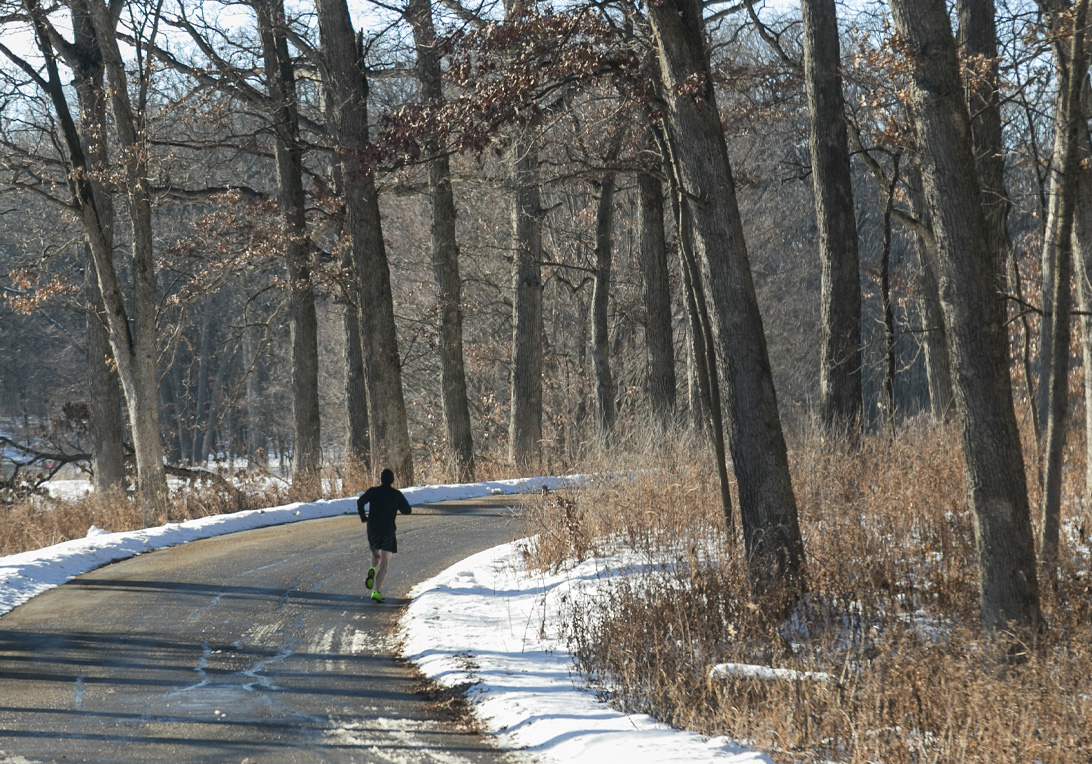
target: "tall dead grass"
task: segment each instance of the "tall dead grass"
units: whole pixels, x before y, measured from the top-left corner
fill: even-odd
[[[604,482],[585,491],[542,496],[528,511],[535,540],[527,551],[533,563],[550,569],[626,547],[646,563],[641,574],[604,582],[602,597],[573,604],[566,626],[573,655],[594,689],[623,710],[648,713],[677,726],[748,742],[782,761],[919,763],[928,762],[1084,762],[1092,759],[1092,591],[1087,550],[1081,544],[1079,503],[1068,502],[1064,562],[1055,588],[1043,592],[1048,631],[1020,666],[1005,659],[1011,642],[986,638],[977,628],[977,576],[972,521],[966,502],[958,435],[952,429],[915,422],[892,437],[867,437],[856,451],[807,433],[792,446],[791,463],[808,557],[809,594],[788,619],[772,620],[749,601],[740,540],[726,537],[714,477],[703,453],[683,441],[646,452],[645,470],[630,481]],[[760,679],[738,673],[713,679],[710,668],[723,663],[753,664],[828,674],[830,679]],[[1071,470],[1067,495],[1076,496],[1079,470]]]
[[[140,505],[131,495],[119,491],[93,494],[75,499],[56,499],[36,495],[19,503],[0,508],[0,556],[37,549],[87,535],[92,525],[112,532],[142,529],[146,525]],[[283,504],[289,501],[318,498],[284,483],[273,483],[253,477],[244,477],[232,482],[196,482],[172,491],[165,517],[157,518],[155,522],[180,522],[197,518]]]

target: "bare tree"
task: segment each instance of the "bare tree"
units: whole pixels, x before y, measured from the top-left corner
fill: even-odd
[[[614,215],[613,204],[616,181],[616,171],[607,168],[596,181],[599,191],[596,209],[594,280],[591,313],[593,366],[596,385],[596,396],[599,430],[605,436],[609,436],[615,425],[615,384],[611,373],[610,356],[609,308],[610,286],[613,255],[613,229]],[[618,133],[607,153],[605,161],[608,166],[616,161],[621,145],[622,134]]]
[[[1014,627],[1027,635],[1041,628],[1038,585],[1025,475],[1009,380],[1007,337],[1001,322],[996,285],[997,262],[989,248],[970,136],[970,120],[960,80],[955,45],[943,0],[890,0],[901,47],[907,54],[912,82],[909,95],[923,167],[923,180],[937,241],[941,279],[940,290],[948,331],[956,409],[960,426],[969,501],[974,515],[980,571],[979,588],[982,626],[992,631]]]
[[[1010,246],[1007,219],[1011,204],[1005,187],[1004,174],[1004,148],[1002,142],[1001,96],[998,83],[999,59],[994,0],[959,0],[956,4],[959,22],[959,41],[966,64],[965,90],[971,121],[972,142],[978,175],[989,246],[998,262],[996,274],[1003,280],[996,287],[1001,289],[1005,272],[1004,264]]]
[[[57,47],[68,45],[52,24],[46,12],[36,0],[28,0],[23,5],[32,25],[36,44],[45,61],[44,75],[5,46],[3,52],[35,82],[51,103],[62,137],[73,204],[79,211],[95,276],[96,295],[106,321],[107,333],[127,405],[136,460],[138,487],[146,519],[162,517],[166,509],[167,489],[159,430],[156,361],[156,303],[150,196],[147,169],[146,132],[143,124],[148,84],[146,70],[140,72],[138,101],[135,108],[130,98],[129,78],[114,34],[120,5],[112,13],[101,0],[88,0],[75,6],[87,32],[93,30],[96,51],[110,84],[109,93],[118,140],[132,229],[131,240],[133,262],[132,321],[113,259],[112,244],[113,212],[100,208],[105,196],[91,180],[103,168],[95,167],[71,111],[58,66]],[[86,128],[102,130],[101,124]]]
[[[649,404],[654,417],[665,429],[674,423],[676,404],[676,383],[671,303],[664,225],[663,184],[657,176],[647,172],[638,172],[637,177],[638,199],[638,225],[640,240],[639,260],[642,276],[644,302]]]
[[[140,72],[136,105],[130,98],[129,79],[116,36],[116,29],[121,3],[108,7],[104,0],[85,0],[110,85],[109,94],[125,178],[125,190],[129,208],[133,265],[132,306],[132,329],[120,327],[121,319],[110,302],[122,303],[121,295],[111,299],[105,296],[117,285],[103,256],[94,258],[100,284],[111,318],[111,343],[129,404],[129,417],[137,466],[138,486],[144,504],[160,518],[166,512],[167,490],[158,420],[155,260],[152,220],[151,186],[149,181],[146,112],[149,83],[147,70]]]
[[[369,420],[372,430],[373,464],[390,466],[403,484],[413,483],[413,462],[409,439],[394,316],[389,267],[383,236],[373,167],[369,166],[368,85],[362,51],[358,44],[345,0],[321,0],[317,3],[325,69],[333,101],[332,106],[345,191],[346,223],[360,287],[360,303],[368,392]]]
[[[923,341],[930,400],[930,413],[934,422],[948,421],[954,406],[949,351],[943,313],[940,302],[939,281],[939,267],[936,237],[933,231],[921,181],[921,174],[916,165],[909,171],[908,193],[912,213],[921,224],[914,232],[919,264],[921,295],[919,309],[923,322]]]
[[[448,446],[457,479],[461,481],[473,480],[474,454],[463,352],[462,290],[459,271],[459,252],[456,237],[456,208],[453,194],[449,157],[434,134],[425,137],[425,150],[428,156],[429,180],[432,212],[431,231],[432,262],[437,286],[441,320],[440,333],[441,389]],[[410,0],[406,13],[413,30],[417,60],[416,71],[423,101],[432,109],[442,109],[444,98],[439,44],[435,32],[431,0]]]
[[[805,558],[761,317],[759,313],[722,125],[717,109],[706,46],[702,4],[696,0],[671,0],[648,7],[660,68],[660,88],[672,168],[692,224],[692,239],[711,313],[712,334],[723,379],[727,429],[738,486],[740,509],[752,587],[757,596],[795,597],[805,587]]]
[[[1088,62],[1084,45],[1088,0],[1078,0],[1071,14],[1070,47],[1066,59],[1068,66],[1059,68],[1055,123],[1055,158],[1052,169],[1050,213],[1047,234],[1044,240],[1044,260],[1049,256],[1053,260],[1052,311],[1050,323],[1051,348],[1046,429],[1042,468],[1044,486],[1042,499],[1040,556],[1045,575],[1055,576],[1059,547],[1063,455],[1069,398],[1068,381],[1069,370],[1071,270],[1075,213],[1079,190],[1078,175],[1080,171],[1082,124],[1086,124],[1081,99],[1087,76]],[[1053,25],[1056,29],[1062,22],[1056,19]]]
[[[820,419],[826,428],[853,434],[862,425],[861,354],[861,297],[856,226],[842,88],[839,36],[835,0],[802,0],[804,67],[808,98],[809,145],[818,230],[822,280],[820,292],[822,333],[820,375]]]
[[[541,460],[543,385],[543,285],[540,266],[543,261],[542,226],[543,214],[538,176],[539,156],[530,127],[518,131],[510,147],[512,201],[511,220],[514,251],[513,266],[512,367],[509,437],[509,460],[514,464],[533,465]],[[506,20],[516,22],[529,12],[532,4],[527,0],[507,0],[505,6]]]
[[[295,438],[292,469],[294,478],[314,476],[320,466],[321,448],[318,388],[318,345],[314,287],[312,283],[310,245],[306,221],[306,202],[303,181],[303,156],[305,149],[301,137],[294,65],[288,47],[287,24],[282,0],[255,0],[252,4],[257,16],[274,142],[278,197],[285,230],[283,245],[289,282]]]
[[[87,335],[88,391],[93,480],[96,491],[117,490],[125,485],[124,445],[124,426],[121,409],[121,388],[112,354],[107,321],[97,287],[94,262],[87,244],[82,250],[85,266],[85,290],[88,300]],[[113,250],[114,209],[112,195],[104,188],[101,178],[109,160],[107,134],[105,71],[85,3],[73,3],[70,7],[73,36],[71,44],[58,41],[59,51],[73,74],[73,85],[79,101],[79,129],[92,171],[90,182],[102,220],[106,247]]]

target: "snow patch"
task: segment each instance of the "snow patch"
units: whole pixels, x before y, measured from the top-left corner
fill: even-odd
[[[588,561],[556,574],[526,573],[519,541],[474,555],[412,590],[414,597],[403,619],[404,655],[432,680],[447,686],[474,684],[469,699],[477,715],[505,747],[523,749],[539,760],[593,764],[604,761],[625,761],[629,764],[682,763],[771,764],[771,759],[723,738],[709,739],[694,733],[680,732],[644,714],[623,714],[598,701],[575,674],[574,666],[557,629],[565,603],[594,593],[604,561]],[[610,568],[629,568],[631,560],[608,561]]]

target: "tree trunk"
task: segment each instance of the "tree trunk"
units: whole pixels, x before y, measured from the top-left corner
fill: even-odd
[[[1058,232],[1059,202],[1063,197],[1058,191],[1061,172],[1059,162],[1064,153],[1065,131],[1059,129],[1055,124],[1053,152],[1046,179],[1046,214],[1043,229],[1043,245],[1040,262],[1041,268],[1040,317],[1038,345],[1039,357],[1035,403],[1036,409],[1036,432],[1041,452],[1045,454],[1048,450],[1046,429],[1050,415],[1051,372],[1054,367],[1052,352],[1055,344],[1051,336],[1055,294],[1056,236]],[[1052,34],[1064,39],[1069,38],[1063,22],[1072,7],[1069,0],[1038,0],[1038,5],[1046,20]],[[1056,42],[1053,51],[1056,76],[1060,84],[1064,79],[1068,61],[1068,54],[1063,43]],[[1055,114],[1061,114],[1064,107],[1062,84],[1055,100]]]
[[[692,311],[690,319],[694,339],[695,373],[699,375],[698,394],[705,417],[696,430],[710,436],[718,478],[723,513],[730,539],[735,539],[735,526],[727,467],[727,451],[725,442],[722,397],[710,316],[697,261],[692,248],[693,234],[689,211],[676,182],[672,183],[673,195],[673,210],[678,236],[681,269],[684,274],[688,310]]]
[[[939,266],[935,235],[931,233],[932,225],[922,186],[920,170],[915,166],[909,174],[909,199],[912,213],[931,232],[928,237],[915,232],[921,279],[919,308],[922,318],[925,361],[929,388],[931,416],[933,423],[947,422],[954,410],[954,399],[947,337],[939,291]]]
[[[161,392],[167,414],[173,418],[173,427],[176,437],[172,438],[167,454],[168,461],[173,464],[181,463],[183,459],[189,460],[193,449],[191,421],[185,406],[186,391],[182,373],[182,361],[177,355],[169,368],[169,377],[165,376],[161,383]]]
[[[1092,224],[1092,138],[1086,125],[1080,124],[1081,137],[1079,143],[1081,154],[1078,182],[1077,208],[1074,223],[1074,255],[1079,287],[1081,339],[1084,379],[1086,452],[1086,479],[1084,491],[1086,505],[1092,504],[1092,280]],[[1092,90],[1086,84],[1085,91],[1082,97],[1084,103],[1092,102]]]
[[[209,404],[201,422],[202,442],[195,448],[201,456],[197,464],[202,467],[207,467],[208,458],[214,451],[214,434],[217,418],[216,398],[219,397],[224,409],[220,414],[220,420],[233,421],[231,402],[225,402],[223,392],[227,378],[235,361],[235,353],[226,353],[219,361],[214,380],[209,391]],[[233,460],[229,459],[228,464],[229,469],[234,470]]]
[[[615,387],[610,365],[609,322],[609,302],[613,238],[613,201],[615,186],[615,172],[609,171],[603,174],[599,181],[600,192],[597,206],[595,240],[595,274],[591,310],[592,340],[592,355],[595,380],[599,433],[608,438],[615,424]],[[612,151],[607,161],[612,161],[616,152]]]
[[[310,246],[306,224],[303,179],[303,144],[300,137],[295,75],[286,37],[286,24],[282,0],[256,0],[255,7],[262,47],[268,92],[271,100],[278,197],[285,228],[285,258],[289,283],[294,413],[294,429],[293,480],[313,477],[319,469],[321,460],[321,441],[318,388],[318,344],[315,299],[311,277]]]
[[[966,68],[974,73],[965,80],[965,92],[971,118],[971,133],[988,245],[997,263],[997,290],[1004,287],[1005,262],[1010,245],[1007,222],[1010,203],[1004,181],[1004,154],[998,83],[999,61],[994,0],[956,0],[959,23],[959,41],[964,59],[971,64]],[[1007,320],[1002,302],[1002,321]]]
[[[1078,120],[1079,171],[1077,197],[1072,244],[1078,281],[1078,296],[1080,307],[1081,342],[1084,379],[1086,449],[1086,473],[1085,494],[1086,502],[1092,502],[1092,280],[1092,186],[1092,139],[1085,121]],[[1068,0],[1040,0],[1038,4],[1050,23],[1059,41],[1054,47],[1055,67],[1059,80],[1064,79],[1064,72],[1068,70],[1071,52],[1062,43],[1067,36],[1059,25],[1070,6]],[[1092,103],[1092,90],[1086,77],[1083,82],[1082,104]],[[1048,214],[1044,237],[1044,244],[1054,235],[1053,215]]]
[[[360,282],[352,246],[341,246],[340,267],[347,278],[339,282],[340,300],[344,307],[342,318],[345,370],[346,419],[346,438],[345,447],[348,458],[367,473],[370,468],[370,438],[368,423],[366,377],[364,363],[360,304]],[[336,112],[334,106],[334,97],[328,82],[322,91],[326,122],[325,131],[336,145]],[[338,198],[345,200],[345,187],[340,158],[334,153],[326,158],[332,185]],[[338,237],[347,236],[344,200],[335,216]]]
[[[121,407],[121,390],[96,287],[93,282],[94,268],[85,250],[85,262],[89,308],[86,321],[87,340],[88,394],[89,428],[91,442],[93,485],[96,492],[125,489],[125,470],[123,450],[124,428]]]
[[[805,75],[808,97],[809,143],[819,239],[821,274],[820,421],[828,431],[849,434],[854,441],[862,423],[861,350],[861,296],[856,225],[840,67],[840,50],[835,0],[802,0]]]
[[[542,382],[544,327],[541,264],[543,260],[541,195],[538,180],[539,157],[530,128],[524,128],[513,140],[510,151],[512,201],[513,263],[513,337],[509,440],[509,461],[515,465],[532,466],[540,464],[543,433],[542,412],[543,386]],[[537,0],[504,0],[506,22],[520,21],[536,6]]]
[[[91,242],[101,292],[107,304],[111,343],[128,406],[137,469],[138,487],[146,521],[165,518],[167,506],[167,488],[158,418],[158,395],[156,353],[156,298],[151,196],[148,179],[146,135],[142,123],[142,113],[133,108],[129,95],[129,79],[115,36],[116,18],[102,0],[88,0],[86,5],[110,85],[110,99],[124,167],[125,185],[131,221],[133,268],[132,300],[133,310],[131,328],[124,311],[124,303],[105,241]],[[101,223],[95,210],[95,223],[101,232]]]
[[[449,158],[436,136],[430,136],[424,141],[428,159],[432,213],[431,234],[433,270],[436,278],[441,321],[440,332],[441,388],[449,455],[458,482],[473,481],[474,467],[473,443],[463,354],[463,330],[462,295],[456,235],[456,209],[453,196]],[[411,0],[406,10],[413,29],[417,58],[417,73],[423,101],[431,108],[438,109],[444,105],[441,65],[437,44],[430,0]]]
[[[346,222],[361,287],[360,300],[370,423],[372,431],[373,468],[391,467],[401,485],[415,482],[401,374],[389,268],[384,241],[374,171],[368,160],[371,146],[368,130],[368,84],[361,50],[358,45],[345,0],[319,0],[317,4],[320,32],[333,106],[346,203]]]
[[[1058,561],[1063,458],[1067,419],[1070,325],[1071,269],[1075,210],[1079,187],[1081,124],[1085,121],[1081,98],[1088,68],[1083,38],[1089,0],[1077,0],[1067,67],[1059,67],[1058,92],[1055,121],[1055,160],[1052,164],[1051,208],[1057,212],[1049,220],[1050,227],[1044,242],[1044,259],[1050,249],[1053,261],[1053,311],[1050,324],[1052,341],[1045,446],[1042,467],[1044,485],[1042,494],[1040,558],[1046,575],[1053,579]]]
[[[666,430],[674,423],[676,407],[676,381],[672,321],[671,301],[664,227],[663,188],[661,182],[656,176],[640,171],[637,176],[638,204],[638,225],[640,240],[639,260],[644,289],[646,351],[648,359],[648,386],[649,404],[655,421]]]
[[[513,277],[513,346],[511,396],[511,415],[509,433],[509,461],[516,465],[533,466],[541,461],[542,422],[543,314],[543,287],[541,279],[542,245],[541,231],[542,213],[537,176],[538,160],[537,150],[528,136],[522,136],[514,142],[512,149],[513,184],[512,219],[515,250]]]
[[[85,292],[89,306],[86,321],[87,347],[89,428],[91,439],[93,484],[96,492],[124,489],[126,480],[123,448],[124,424],[121,406],[121,388],[112,352],[103,304],[95,276],[95,266],[89,247],[85,243],[82,260],[85,271]],[[73,85],[79,101],[79,132],[92,173],[90,182],[100,215],[105,245],[112,252],[114,218],[113,199],[98,180],[109,159],[108,145],[105,130],[106,122],[105,71],[95,40],[94,31],[87,13],[74,8],[72,14],[73,36],[72,55],[65,58],[73,73]]]
[[[970,121],[960,81],[955,45],[943,0],[891,0],[890,4],[901,41],[917,54],[912,58],[910,98],[923,165],[923,180],[937,241],[941,279],[940,292],[948,331],[957,415],[960,423],[969,503],[975,516],[976,543],[980,569],[980,609],[983,628],[993,631],[1014,627],[1029,636],[1041,627],[1037,576],[1023,461],[1013,405],[1008,368],[1008,345],[998,306],[996,260],[989,248],[970,138]]]
[[[263,395],[260,368],[260,343],[257,335],[259,328],[248,326],[244,331],[243,339],[245,356],[247,365],[245,394],[246,406],[247,448],[248,468],[268,469],[267,441],[262,405]]]
[[[724,387],[727,427],[736,477],[751,583],[755,597],[774,596],[791,602],[805,587],[805,559],[764,334],[747,255],[723,129],[719,117],[704,39],[703,7],[699,0],[666,0],[648,7],[660,65],[662,95],[666,106],[664,117],[673,170],[692,222],[693,245],[711,314],[712,331]]]
[[[710,434],[711,404],[711,392],[709,388],[710,371],[708,367],[709,354],[707,348],[705,330],[701,322],[691,270],[684,261],[681,269],[687,320],[687,364],[689,415],[692,429],[697,433]],[[682,246],[680,215],[676,212],[675,217],[680,239],[679,245]],[[680,258],[687,257],[680,252]]]
[[[348,303],[344,306],[343,323],[344,339],[345,343],[347,416],[347,448],[349,456],[363,465],[368,465],[371,457],[367,403],[367,392],[361,326],[361,316],[359,308],[354,303]],[[351,260],[351,251],[348,255]]]
[[[894,202],[894,195],[899,179],[899,156],[896,154],[890,183],[885,200],[883,216],[883,237],[881,253],[881,298],[883,315],[885,363],[884,388],[884,396],[886,408],[886,427],[894,437],[896,420],[895,391],[896,357],[894,313],[890,285],[891,223],[891,214]]]
[[[92,180],[97,170],[86,150],[81,135],[67,103],[65,85],[61,80],[48,22],[38,2],[26,2],[38,49],[43,55],[45,74],[40,84],[51,103],[68,156],[70,192],[79,211],[93,266],[96,289],[129,415],[136,458],[138,488],[145,522],[164,516],[167,492],[158,422],[158,396],[155,365],[154,267],[151,258],[150,221],[142,146],[138,145],[134,117],[127,95],[125,73],[113,34],[113,21],[102,2],[72,3],[72,23],[82,25],[84,43],[96,40],[90,55],[103,63],[113,87],[111,99],[122,150],[126,158],[125,168],[134,232],[133,319],[131,325],[113,259],[113,208]],[[74,46],[62,47],[62,55],[75,56],[81,51]]]
[[[201,331],[198,348],[197,392],[194,413],[193,442],[190,450],[186,452],[191,462],[200,465],[206,465],[209,453],[204,447],[205,439],[205,422],[208,417],[210,407],[209,392],[209,370],[213,329],[213,296],[206,296],[202,309]]]
[[[1086,507],[1092,505],[1092,167],[1085,165],[1088,155],[1086,146],[1086,158],[1082,160],[1080,173],[1077,210],[1074,226],[1075,263],[1078,282],[1078,295],[1080,311],[1081,344],[1084,380],[1086,463],[1084,495]],[[1088,135],[1086,131],[1083,143],[1087,144]]]

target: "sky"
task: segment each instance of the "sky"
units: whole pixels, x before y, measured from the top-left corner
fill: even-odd
[[[521,749],[533,760],[592,764],[623,759],[628,764],[669,764],[673,762],[732,764],[772,764],[772,759],[727,740],[674,730],[645,715],[619,713],[600,701],[582,684],[558,631],[559,611],[567,598],[591,596],[600,582],[635,568],[627,559],[594,559],[552,575],[525,570],[518,541],[474,555],[414,588],[401,624],[404,656],[414,662],[425,675],[446,686],[474,683],[468,697],[483,726],[503,747]],[[0,617],[30,599],[93,569],[152,550],[242,530],[356,512],[355,496],[208,517],[139,531],[108,533],[92,526],[87,537],[32,551],[0,558]],[[539,478],[401,489],[412,504],[579,486],[582,476],[561,478]]]

